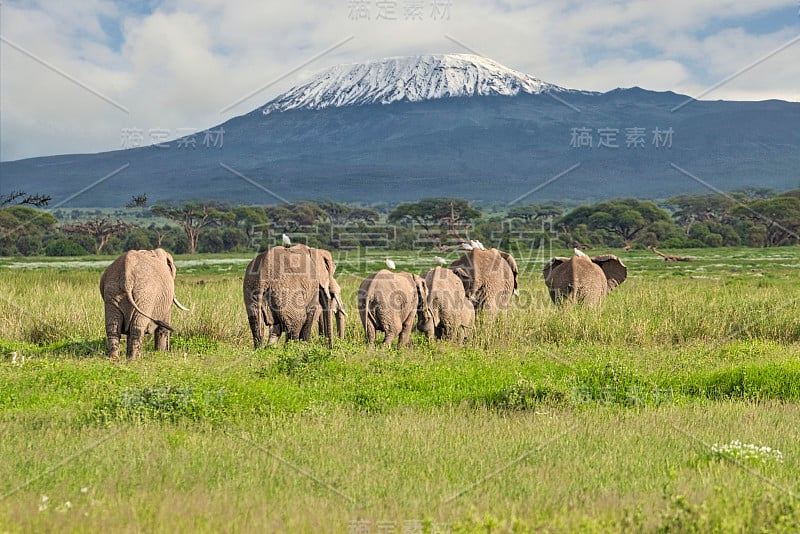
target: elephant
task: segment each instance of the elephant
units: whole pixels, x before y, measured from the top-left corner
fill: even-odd
[[[365,330],[366,341],[368,345],[375,344],[377,330],[385,332],[383,344],[389,347],[396,336],[398,338],[398,348],[411,347],[410,334],[415,316],[422,322],[430,320],[430,311],[427,304],[428,291],[426,281],[419,276],[405,272],[395,272],[383,269],[366,278],[360,286],[358,294],[358,304],[361,320]]]
[[[333,344],[332,326],[333,307],[331,303],[334,299],[339,310],[344,310],[340,295],[331,291],[336,266],[329,251],[300,244],[290,247],[276,246],[256,256],[249,264],[243,282],[243,295],[255,349],[263,344],[265,326],[269,329],[268,346],[276,343],[284,332],[290,340],[309,340],[313,326],[321,321],[323,333],[330,348]]]
[[[596,305],[610,292],[625,281],[627,274],[627,268],[619,258],[611,254],[589,257],[576,249],[576,253],[572,258],[556,257],[550,260],[544,267],[542,272],[552,301],[557,304],[568,300]]]
[[[173,303],[182,310],[189,311],[175,298],[174,283],[176,270],[172,256],[160,247],[154,250],[132,250],[125,253],[112,262],[104,271],[100,279],[100,292],[104,302],[106,331],[108,342],[108,355],[110,359],[119,359],[119,344],[122,333],[128,336],[126,355],[128,360],[137,359],[141,353],[142,335],[154,333],[155,350],[163,351],[169,349],[171,309]]]
[[[463,339],[466,330],[472,327],[475,319],[475,310],[473,305],[466,297],[461,279],[454,272],[449,269],[438,266],[426,273],[425,278],[428,289],[428,303],[431,314],[427,321],[417,323],[417,327],[420,331],[425,332],[429,339],[435,338],[454,341]]]
[[[512,295],[518,294],[518,267],[512,255],[494,248],[486,249],[474,248],[452,263],[449,268],[460,278],[467,298],[471,301],[476,311],[484,310],[492,313],[507,309]]]

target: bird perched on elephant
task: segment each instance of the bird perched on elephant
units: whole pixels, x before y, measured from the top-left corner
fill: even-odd
[[[426,273],[425,279],[428,290],[427,302],[431,313],[424,321],[420,321],[417,326],[418,330],[425,332],[429,339],[435,338],[456,341],[463,340],[468,329],[472,327],[475,319],[475,313],[474,306],[466,297],[461,279],[450,269],[437,266]]]
[[[338,309],[344,310],[340,295],[331,291],[336,266],[329,251],[300,244],[288,248],[281,246],[273,247],[255,257],[248,266],[243,283],[244,300],[255,348],[259,348],[263,344],[265,327],[269,330],[268,345],[275,344],[284,332],[290,340],[309,340],[312,329],[319,319],[322,323],[324,336],[332,347],[332,299],[337,301]]]
[[[515,260],[512,255],[494,248],[486,249],[473,248],[451,263],[450,268],[461,280],[466,295],[477,311],[485,310],[491,312],[507,309],[512,295],[517,294],[518,284],[518,268]]]
[[[126,355],[128,360],[140,357],[143,334],[154,333],[155,349],[161,351],[169,349],[171,309],[173,303],[183,310],[188,311],[175,297],[174,284],[176,269],[172,256],[162,248],[153,250],[132,250],[125,253],[112,262],[103,273],[100,280],[100,292],[104,301],[105,319],[109,358],[116,360],[119,356],[119,343],[122,334],[127,335]]]
[[[375,343],[377,331],[383,331],[385,335],[383,344],[389,346],[397,336],[399,348],[411,346],[410,335],[415,317],[422,322],[429,320],[430,312],[427,303],[428,290],[425,280],[419,276],[405,272],[395,272],[383,269],[366,278],[360,286],[358,294],[358,307],[365,334],[367,345]]]
[[[566,301],[584,302],[595,305],[600,303],[602,299],[618,286],[624,282],[627,276],[627,268],[619,258],[610,254],[591,257],[576,249],[572,258],[556,257],[550,260],[544,267],[542,272],[552,301],[557,304]]]

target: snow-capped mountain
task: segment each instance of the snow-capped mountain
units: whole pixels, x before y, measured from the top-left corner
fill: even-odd
[[[430,55],[335,67],[250,112],[208,129],[220,132],[219,143],[205,143],[202,135],[189,137],[194,140],[92,154],[69,154],[0,163],[0,193],[18,190],[51,195],[56,206],[123,207],[133,194],[144,192],[155,202],[209,199],[250,205],[313,199],[388,204],[435,197],[460,197],[512,205],[545,200],[593,201],[616,197],[662,199],[688,192],[708,192],[708,183],[724,191],[754,185],[781,190],[797,188],[800,163],[800,103],[771,100],[762,102],[693,101],[686,95],[632,88],[601,93],[564,89],[510,69],[485,58],[466,55]],[[659,135],[671,131],[668,145]]]
[[[390,58],[364,63],[338,65],[324,71],[305,84],[296,87],[272,100],[263,109],[264,114],[295,109],[313,109],[372,104],[388,104],[401,101],[412,102],[451,97],[492,96],[515,96],[521,93],[534,94],[552,91],[563,92],[567,90],[504,66],[490,59],[470,54],[441,54]]]

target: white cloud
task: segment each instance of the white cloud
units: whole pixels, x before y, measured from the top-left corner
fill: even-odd
[[[785,0],[750,1],[674,0],[667,5],[644,0],[625,2],[451,0],[448,20],[434,20],[428,0],[421,21],[403,21],[404,0],[398,0],[397,20],[377,20],[373,1],[370,20],[351,20],[348,0],[312,0],[305,2],[253,2],[242,0],[165,0],[150,14],[107,0],[92,0],[66,3],[56,0],[3,4],[1,35],[129,110],[127,114],[4,43],[0,44],[0,156],[4,160],[48,154],[120,149],[122,128],[164,128],[177,135],[180,127],[206,128],[253,109],[330,65],[399,55],[466,51],[444,35],[513,68],[566,87],[596,90],[632,86],[697,94],[798,35],[799,19],[759,33],[748,27],[747,18],[767,16],[774,9],[786,8]],[[800,78],[800,42],[711,92],[707,98],[752,99],[777,98],[800,100],[796,81]],[[352,40],[221,115],[220,110],[251,92],[278,79],[336,43],[352,35]],[[118,26],[123,43],[106,31]]]

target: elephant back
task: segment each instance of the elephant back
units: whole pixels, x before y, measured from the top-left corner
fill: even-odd
[[[516,263],[510,254],[492,248],[487,250],[475,249],[467,252],[451,264],[450,268],[458,277],[461,281],[467,297],[475,304],[476,308],[481,309],[486,305],[492,308],[496,307],[505,308],[513,292],[517,287],[517,268]]]

